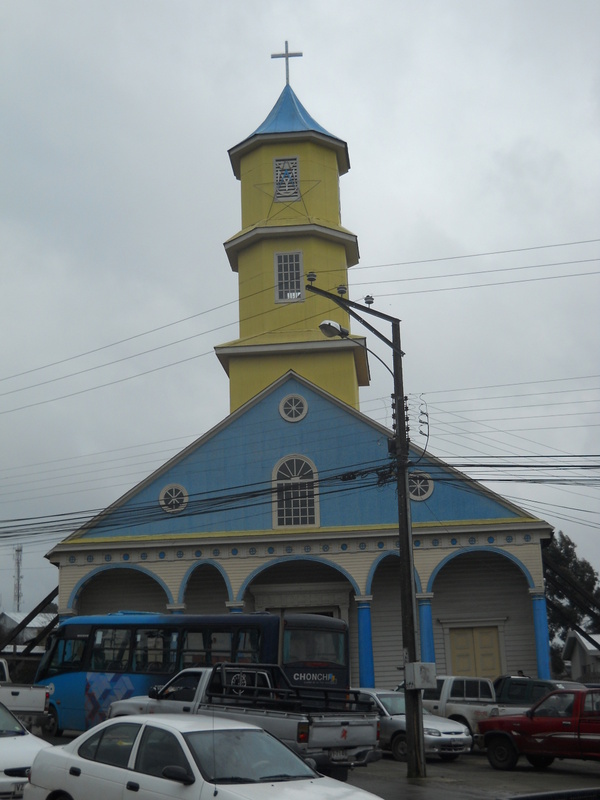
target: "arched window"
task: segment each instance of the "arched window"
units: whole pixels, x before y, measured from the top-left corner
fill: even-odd
[[[274,527],[309,526],[314,526],[318,524],[318,503],[317,474],[314,465],[304,457],[296,455],[286,457],[278,463],[273,473],[274,481]]]

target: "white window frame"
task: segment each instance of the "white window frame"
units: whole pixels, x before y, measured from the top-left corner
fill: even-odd
[[[304,300],[303,257],[302,251],[290,251],[288,252],[276,252],[274,255],[274,267],[275,303],[289,303],[300,302]],[[292,288],[289,278],[290,268],[289,262],[292,258],[296,262],[294,269],[296,272],[294,279],[295,284]],[[282,262],[289,260],[287,265]]]
[[[299,160],[298,156],[274,158],[273,163],[274,195],[274,202],[293,202],[300,199],[299,176]],[[291,173],[291,178],[285,178],[285,172]]]
[[[305,456],[298,454],[289,454],[278,461],[273,470],[272,476],[273,486],[273,527],[279,529],[292,529],[310,527],[318,527],[320,523],[318,480],[318,474],[314,463]],[[304,496],[300,491],[301,486],[309,486],[309,494]],[[306,470],[310,470],[310,478],[306,479],[301,476]],[[287,478],[282,475],[282,470],[289,474]],[[283,489],[287,494],[282,498]]]

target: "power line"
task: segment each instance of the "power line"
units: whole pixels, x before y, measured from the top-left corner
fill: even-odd
[[[589,239],[569,242],[525,247],[460,255],[448,256],[425,259],[366,266],[355,266],[353,270],[382,268],[394,266],[405,266],[448,261],[489,256],[510,254],[537,250],[597,243],[600,242],[600,239]]]

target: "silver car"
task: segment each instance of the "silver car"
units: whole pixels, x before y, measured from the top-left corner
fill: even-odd
[[[405,706],[405,697],[403,691],[384,690],[359,688],[361,702],[371,702],[380,717],[380,745],[383,750],[391,751],[394,758],[399,761],[406,760],[407,748]],[[456,760],[461,754],[470,752],[472,745],[472,737],[468,728],[461,723],[424,712],[423,717],[424,741],[425,756],[436,756],[445,761]]]

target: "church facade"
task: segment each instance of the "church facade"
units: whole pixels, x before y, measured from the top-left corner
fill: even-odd
[[[249,137],[229,151],[233,171],[241,186],[242,228],[224,244],[230,266],[239,276],[239,338],[215,348],[230,382],[230,413],[224,420],[51,550],[48,557],[59,569],[59,614],[66,616],[130,609],[179,613],[207,613],[249,611],[300,611],[327,614],[349,621],[354,685],[394,686],[402,676],[397,670],[403,662],[397,495],[388,443],[394,433],[359,412],[359,387],[369,385],[369,370],[364,336],[325,339],[317,326],[325,318],[349,329],[349,314],[327,298],[305,291],[310,272],[322,289],[334,292],[348,285],[348,270],[359,261],[357,237],[341,225],[339,182],[350,167],[347,145],[314,121],[288,83],[267,118]],[[521,669],[534,676],[549,677],[549,648],[541,551],[552,534],[551,527],[432,456],[410,446],[409,491],[420,661],[435,661],[437,673],[496,675]]]

